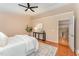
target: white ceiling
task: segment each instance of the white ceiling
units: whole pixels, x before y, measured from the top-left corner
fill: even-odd
[[[66,5],[67,4],[59,3],[30,3],[31,6],[38,6],[38,8],[33,9],[36,11],[34,12],[33,12],[29,10],[25,12],[24,10],[26,9],[26,8],[19,6],[18,7],[18,3],[0,3],[0,11],[3,12],[1,11],[5,12],[3,11],[8,12],[17,13],[22,14],[31,15],[35,15],[48,11],[55,9],[61,6]],[[26,3],[22,3],[22,4],[27,6],[27,4]]]

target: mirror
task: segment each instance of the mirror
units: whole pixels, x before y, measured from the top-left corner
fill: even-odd
[[[44,27],[42,23],[37,24],[34,28],[34,32],[43,32],[43,27]]]

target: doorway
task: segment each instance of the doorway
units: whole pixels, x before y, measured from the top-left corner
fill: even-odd
[[[68,46],[74,53],[75,51],[75,39],[76,41],[75,37],[74,33],[75,35],[74,25],[75,27],[74,17],[73,16],[71,17],[70,18],[66,20],[62,20],[58,21],[58,38],[59,36],[58,40],[59,44],[63,45],[64,46]]]
[[[69,32],[69,29],[68,31],[69,27],[69,20],[61,20],[63,21],[59,21],[59,44],[65,45],[69,45],[69,34],[68,36]]]

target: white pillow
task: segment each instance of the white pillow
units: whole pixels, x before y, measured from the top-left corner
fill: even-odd
[[[7,37],[4,33],[0,32],[0,47],[3,46],[5,46],[8,42],[8,35]]]

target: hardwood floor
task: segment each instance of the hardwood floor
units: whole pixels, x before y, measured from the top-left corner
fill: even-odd
[[[71,50],[69,46],[60,44],[54,42],[46,41],[41,41],[41,40],[39,41],[53,46],[58,48],[56,54],[56,56],[76,56],[76,53]]]

